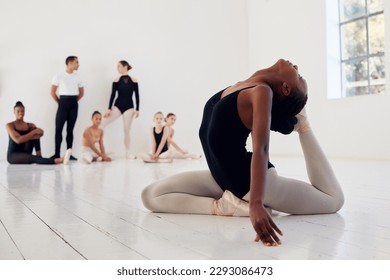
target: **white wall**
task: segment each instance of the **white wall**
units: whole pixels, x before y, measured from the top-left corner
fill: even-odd
[[[210,95],[224,87],[248,76],[251,72],[274,63],[277,58],[284,57],[298,64],[309,85],[310,93],[308,108],[311,122],[324,149],[330,156],[354,158],[375,158],[390,159],[390,125],[390,94],[334,100],[328,100],[327,65],[327,47],[326,0],[212,0],[152,0],[72,1],[60,0],[12,1],[0,0],[0,127],[13,119],[12,107],[17,100],[23,101],[27,108],[26,120],[34,122],[46,131],[42,144],[45,156],[54,152],[54,119],[56,107],[49,94],[50,83],[53,75],[64,69],[64,60],[67,55],[74,54],[79,56],[81,65],[80,72],[85,82],[86,94],[80,105],[79,117],[75,130],[75,144],[76,156],[80,146],[82,130],[89,124],[90,115],[95,108],[105,112],[108,102],[112,80],[116,75],[116,62],[126,58],[135,68],[129,73],[140,80],[141,116],[134,123],[132,131],[133,140],[132,149],[134,153],[149,149],[149,130],[153,113],[158,110],[175,112],[179,118],[176,126],[178,143],[195,152],[202,152],[197,135],[204,103]],[[272,133],[271,154],[300,155],[299,143],[296,136],[284,136]],[[123,153],[122,121],[118,121],[107,129],[106,147],[121,157]],[[5,158],[8,138],[4,129],[0,129],[0,160]],[[390,17],[386,16],[387,35],[386,53],[390,55]],[[390,12],[390,1],[385,1],[386,10]]]
[[[145,152],[150,148],[149,128],[153,126],[152,117],[156,111],[177,113],[176,134],[178,143],[194,152],[202,152],[197,134],[204,103],[211,94],[232,83],[246,73],[248,61],[247,1],[231,0],[139,0],[94,0],[58,0],[12,1],[0,0],[0,128],[0,160],[5,160],[8,137],[4,128],[5,124],[14,119],[13,106],[18,99],[26,105],[26,120],[34,123],[45,130],[45,135],[42,139],[43,154],[49,157],[54,151],[54,122],[56,106],[49,94],[51,79],[56,73],[65,70],[64,58],[69,55],[78,55],[80,62],[80,73],[85,83],[85,96],[80,103],[78,120],[76,124],[74,146],[76,157],[80,149],[82,132],[90,123],[90,116],[95,109],[104,112],[108,105],[112,81],[116,75],[116,62],[125,58],[134,68],[129,74],[136,77],[140,82],[141,116],[133,123],[132,136],[132,153]],[[124,156],[122,121],[118,121],[106,129],[106,142],[107,150],[116,152],[117,156]],[[65,148],[64,140],[62,152]]]
[[[309,86],[309,98],[307,110],[313,127],[323,147],[327,154],[334,157],[390,159],[390,127],[388,123],[390,119],[390,94],[375,96],[362,96],[344,99],[328,100],[327,95],[328,86],[327,71],[327,41],[335,38],[327,38],[326,5],[326,0],[296,0],[292,1],[280,0],[249,0],[248,4],[249,20],[249,52],[250,62],[249,67],[251,71],[270,65],[280,57],[288,58],[299,66],[301,74],[306,78]],[[297,136],[283,136],[274,132],[271,137],[271,154],[280,154],[297,155],[301,153]],[[390,5],[390,1],[385,1],[386,47],[387,60],[386,69],[390,69]],[[390,91],[389,77],[386,92]]]

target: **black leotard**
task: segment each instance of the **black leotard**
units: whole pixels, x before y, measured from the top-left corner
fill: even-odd
[[[49,159],[38,156],[32,155],[34,147],[36,152],[41,150],[40,143],[39,139],[30,140],[26,142],[18,144],[13,141],[11,137],[9,137],[9,143],[7,155],[7,161],[12,164],[29,164],[33,163],[42,164],[55,164],[54,159]],[[18,132],[21,135],[26,135],[34,129],[28,124],[28,130],[17,130],[14,126],[14,130]]]
[[[241,89],[228,95],[221,99],[222,90],[210,98],[206,104],[204,110],[202,122],[199,132],[200,139],[211,174],[219,185],[224,190],[229,190],[240,198],[244,197],[250,190],[250,178],[252,153],[246,150],[246,142],[248,137],[251,132],[242,122],[239,116],[237,106],[237,98],[239,94],[243,89]],[[274,167],[269,161],[268,168]]]
[[[153,132],[156,144],[156,150],[157,150],[161,142],[163,136],[164,128],[166,127],[163,127],[162,131],[160,133],[156,133],[156,129],[154,126],[153,131]],[[167,142],[169,141],[166,141],[160,153],[161,154],[167,151],[168,149],[168,144]]]
[[[113,82],[112,91],[109,103],[109,108],[110,110],[113,104],[120,110],[122,114],[129,109],[134,108],[133,97],[133,92],[135,92],[136,106],[136,110],[139,111],[139,94],[138,83],[133,82],[130,76],[126,75],[121,76],[118,82]],[[118,96],[114,103],[116,92],[118,92]]]

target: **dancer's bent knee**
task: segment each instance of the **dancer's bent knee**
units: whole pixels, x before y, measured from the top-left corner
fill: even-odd
[[[147,209],[153,212],[157,212],[158,211],[156,206],[154,202],[154,196],[151,194],[153,193],[152,189],[155,184],[154,182],[153,184],[152,184],[148,186],[142,191],[141,196],[143,204]]]

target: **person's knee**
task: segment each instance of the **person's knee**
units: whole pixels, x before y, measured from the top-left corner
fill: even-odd
[[[331,197],[331,200],[326,203],[324,213],[325,213],[329,214],[338,212],[342,207],[344,204],[344,196],[342,192],[340,192],[340,193]]]
[[[67,130],[67,134],[73,134],[74,125],[68,125],[66,129]]]
[[[157,210],[156,205],[155,205],[152,193],[152,189],[153,185],[154,184],[147,186],[142,192],[141,196],[143,204],[147,209],[153,212]]]
[[[93,159],[93,157],[90,153],[86,152],[83,152],[80,157],[79,160],[79,162],[84,163],[88,163],[88,164],[92,163]]]
[[[335,198],[334,207],[334,212],[337,212],[343,207],[344,203],[345,199],[344,201],[344,196],[342,192],[340,192],[340,194]]]

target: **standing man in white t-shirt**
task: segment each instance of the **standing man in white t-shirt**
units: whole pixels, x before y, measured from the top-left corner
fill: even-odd
[[[70,56],[66,58],[66,71],[55,76],[52,81],[51,91],[51,95],[58,104],[55,123],[56,124],[55,139],[55,153],[52,157],[56,158],[60,157],[60,152],[62,140],[62,132],[66,121],[67,124],[67,133],[66,137],[67,149],[71,149],[73,142],[73,130],[77,119],[78,111],[78,101],[84,96],[84,89],[80,76],[75,72],[79,67],[79,62],[77,56]],[[71,156],[70,160],[76,160],[76,157]]]

